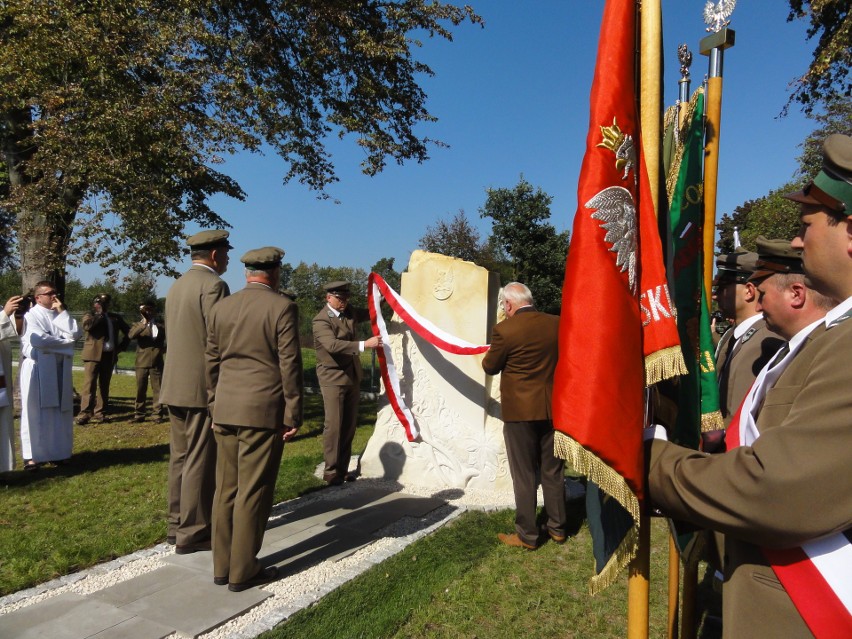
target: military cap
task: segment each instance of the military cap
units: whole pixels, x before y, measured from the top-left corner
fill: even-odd
[[[745,283],[749,277],[755,270],[758,257],[756,253],[739,249],[734,252],[729,254],[720,254],[716,259],[717,274],[716,278],[717,282],[723,279],[732,279],[738,283]]]
[[[108,294],[98,294],[93,298],[93,303],[104,304],[109,304],[111,301],[111,296]]]
[[[350,292],[351,283],[347,281],[331,281],[323,285],[324,290],[329,293],[338,293],[349,294]]]
[[[148,299],[143,301],[140,305],[140,309],[144,307],[151,307],[155,309],[159,308],[158,307],[158,303],[157,300],[153,299]]]
[[[246,268],[253,270],[269,270],[281,265],[281,261],[285,253],[283,249],[276,247],[264,247],[250,250],[243,255],[240,259],[245,265]]]
[[[194,250],[201,250],[219,248],[226,248],[231,249],[233,248],[228,241],[229,232],[225,230],[215,230],[205,230],[188,237],[186,241],[188,246]]]
[[[794,273],[804,274],[802,259],[802,249],[792,248],[789,240],[777,239],[768,239],[760,235],[756,241],[758,251],[758,258],[755,271],[748,280],[755,282],[775,274]]]
[[[801,203],[826,207],[831,211],[847,215],[852,215],[852,137],[844,134],[834,134],[827,137],[823,144],[823,163],[822,168],[815,178],[801,191],[788,194],[783,197]]]
[[[290,289],[283,289],[278,292],[282,295],[294,301],[296,300],[297,296],[296,292]]]

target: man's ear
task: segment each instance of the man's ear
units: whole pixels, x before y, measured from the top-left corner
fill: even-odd
[[[757,298],[757,291],[755,285],[751,282],[747,282],[743,284],[745,288],[744,294],[744,298],[747,303],[753,303]]]
[[[800,282],[793,282],[788,287],[791,308],[800,309],[805,305],[807,293],[805,285]]]

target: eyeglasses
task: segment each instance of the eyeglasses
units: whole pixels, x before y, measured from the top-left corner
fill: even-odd
[[[53,296],[57,295],[57,293],[54,289],[53,291],[50,291],[36,294],[36,297],[44,295],[45,296]]]

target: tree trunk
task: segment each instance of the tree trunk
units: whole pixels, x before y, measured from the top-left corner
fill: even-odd
[[[38,183],[40,177],[29,175],[26,170],[26,163],[35,155],[37,148],[31,138],[32,112],[27,108],[5,112],[3,116],[5,126],[1,127],[0,146],[8,169],[10,208],[16,215],[16,225],[23,291],[29,291],[40,280],[49,280],[62,297],[65,291],[67,254],[68,244],[76,213],[83,196],[82,189],[64,188],[55,212],[24,209],[15,206],[15,192],[25,188],[31,188]]]

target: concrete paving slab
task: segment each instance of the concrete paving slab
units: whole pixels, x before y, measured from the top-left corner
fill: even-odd
[[[175,629],[144,619],[138,617],[134,617],[128,620],[94,635],[89,639],[163,639],[174,634]]]
[[[208,551],[204,551],[185,555],[179,555],[172,553],[163,556],[162,561],[169,564],[185,569],[191,569],[197,572],[205,574],[212,579],[213,573],[213,565],[212,552]]]
[[[190,637],[195,637],[211,630],[244,613],[272,595],[259,588],[252,588],[239,593],[230,592],[227,587],[214,585],[211,577],[194,576],[130,603],[121,609],[145,619],[174,628],[179,632]]]
[[[295,533],[290,536],[269,544],[264,543],[260,556],[264,564],[274,563],[285,570],[287,575],[325,561],[336,561],[351,554],[376,540],[370,534],[341,527],[329,527],[323,524]]]
[[[142,598],[149,596],[159,591],[186,580],[196,575],[196,571],[179,566],[167,565],[117,584],[93,593],[89,596],[100,601],[120,607]]]
[[[72,593],[65,593],[34,605],[22,608],[0,617],[0,637],[20,639],[85,639],[124,622],[134,617],[134,613]]]

